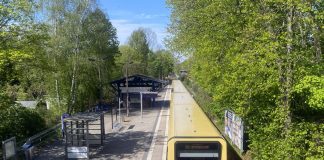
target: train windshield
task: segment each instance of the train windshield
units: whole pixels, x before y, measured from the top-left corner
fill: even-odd
[[[177,142],[175,146],[176,160],[220,160],[220,144],[217,142],[206,142],[202,143],[198,142]]]

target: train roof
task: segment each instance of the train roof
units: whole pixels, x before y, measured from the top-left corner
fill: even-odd
[[[173,80],[173,91],[170,112],[170,117],[169,122],[170,120],[169,133],[169,138],[176,137],[218,137],[222,135],[219,132],[199,106],[183,85],[179,80]]]

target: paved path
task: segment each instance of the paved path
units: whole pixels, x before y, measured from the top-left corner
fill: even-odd
[[[111,130],[111,118],[110,114],[105,115],[105,124],[106,138],[103,146],[95,147],[90,147],[90,159],[103,160],[117,160],[121,159],[148,160],[164,160],[166,152],[166,133],[167,126],[170,95],[171,93],[168,88],[159,93],[159,97],[157,98],[155,106],[150,108],[143,108],[143,119],[140,115],[140,109],[131,109],[129,118],[128,116],[125,120],[121,125],[122,127],[118,130]],[[64,145],[59,142],[55,142],[57,143],[46,146],[41,150],[41,154],[35,158],[37,160],[53,160],[64,159]]]

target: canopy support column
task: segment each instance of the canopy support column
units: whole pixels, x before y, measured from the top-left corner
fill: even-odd
[[[119,110],[118,108],[119,118],[119,123],[121,123],[121,104],[120,97],[118,97],[118,102]]]
[[[141,101],[140,99],[141,103],[141,118],[143,118],[143,95],[141,91],[140,93],[140,97]]]

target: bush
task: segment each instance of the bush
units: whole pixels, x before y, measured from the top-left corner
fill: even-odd
[[[13,105],[9,107],[1,107],[5,109],[0,110],[0,117],[1,121],[0,126],[0,139],[1,141],[9,138],[15,136],[18,142],[19,141],[24,140],[24,139],[33,135],[45,129],[46,125],[45,121],[36,111],[22,107],[18,105]]]

